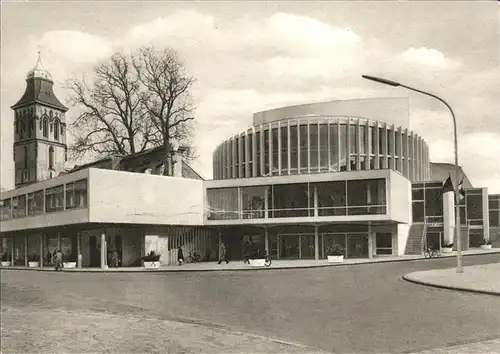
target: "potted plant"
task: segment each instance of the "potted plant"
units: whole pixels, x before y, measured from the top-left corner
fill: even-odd
[[[6,267],[11,266],[11,254],[7,252],[4,252],[1,257],[1,265],[2,267]]]
[[[30,268],[34,268],[39,267],[40,263],[40,257],[38,254],[34,253],[28,255],[28,265]]]
[[[69,254],[64,254],[63,257],[63,268],[76,268],[76,261],[74,261],[74,258]]]
[[[446,244],[442,245],[441,250],[442,253],[452,253],[453,249],[453,243],[444,243]]]
[[[327,256],[328,262],[335,263],[339,263],[343,262],[344,256],[344,251],[341,245],[335,244],[334,246],[330,247],[327,251]]]
[[[156,251],[151,250],[149,253],[141,258],[146,269],[157,268],[159,268],[161,263],[160,260],[160,254],[155,252]]]
[[[481,249],[488,250],[492,248],[492,244],[490,240],[483,239],[483,243],[480,246]]]

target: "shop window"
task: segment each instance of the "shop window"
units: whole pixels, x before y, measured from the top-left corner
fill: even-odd
[[[36,192],[28,194],[27,198],[28,200],[28,214],[29,216],[42,214],[44,213],[44,192],[45,191],[41,190]]]

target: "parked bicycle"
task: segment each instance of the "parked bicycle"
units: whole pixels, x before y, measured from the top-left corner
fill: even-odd
[[[440,254],[439,250],[433,249],[431,247],[427,247],[425,251],[424,252],[424,256],[426,259],[435,258],[439,257],[440,255]]]
[[[198,252],[194,251],[196,252],[190,252],[186,258],[186,263],[190,263],[199,262],[201,261],[201,256]]]

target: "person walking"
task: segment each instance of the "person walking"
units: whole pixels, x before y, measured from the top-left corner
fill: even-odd
[[[177,257],[178,262],[179,266],[181,265],[185,262],[183,254],[182,247],[179,247]]]
[[[58,271],[58,270],[62,270],[63,256],[63,255],[60,249],[59,249],[55,252],[53,262],[55,266],[55,270]]]
[[[219,259],[218,264],[221,264],[221,262],[225,261],[227,265],[229,263],[227,259],[227,250],[225,245],[222,241],[219,248]]]

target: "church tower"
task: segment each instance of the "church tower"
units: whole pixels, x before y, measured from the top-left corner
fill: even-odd
[[[25,92],[19,101],[11,107],[14,111],[14,142],[13,146],[15,173],[15,186],[18,187],[56,177],[64,170],[64,165],[67,157],[66,132],[65,114],[68,109],[58,100],[53,91],[53,81],[50,73],[43,69],[39,55],[36,65],[27,75]]]

